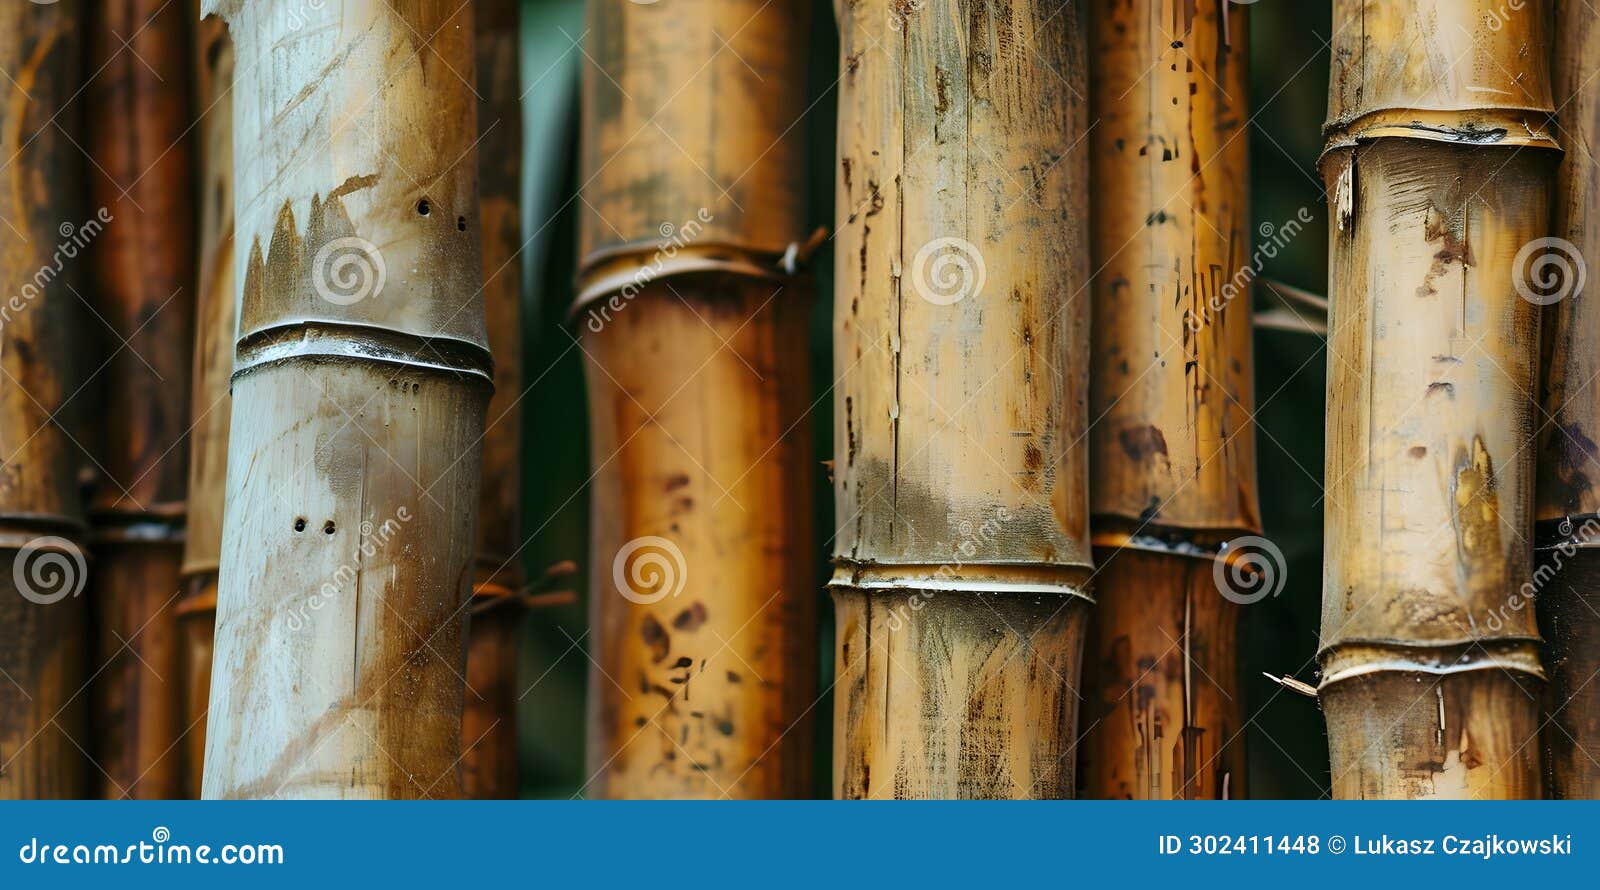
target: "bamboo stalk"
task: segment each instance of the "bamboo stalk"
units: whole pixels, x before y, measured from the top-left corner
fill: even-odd
[[[806,323],[809,287],[796,266],[804,229],[801,163],[808,8],[803,0],[700,0],[654,5],[604,0],[589,5],[591,65],[585,67],[580,297],[574,312],[586,358],[595,471],[589,749],[592,794],[604,797],[797,797],[808,792],[810,759],[809,718],[815,679]]]
[[[183,702],[186,796],[198,797],[201,791],[216,615],[217,574],[221,548],[231,398],[230,391],[236,320],[233,236],[234,231],[232,116],[233,47],[224,22],[215,16],[199,21],[194,55],[200,172],[195,354],[192,379],[188,518],[181,571],[184,594],[178,605],[183,654],[184,689]],[[197,20],[201,0],[190,0]]]
[[[314,6],[283,0],[208,0],[205,10],[227,16],[237,55],[234,125],[239,314],[204,793],[206,797],[458,797],[466,618],[472,580],[484,416],[492,386],[481,294],[472,8],[412,0],[334,0]]]
[[[1090,414],[1094,538],[1099,566],[1085,682],[1092,721],[1085,731],[1081,793],[1086,797],[1157,799],[1240,797],[1245,773],[1242,703],[1235,643],[1239,596],[1213,582],[1213,566],[1223,542],[1260,532],[1255,465],[1250,289],[1251,237],[1246,120],[1247,10],[1222,0],[1152,2],[1095,6],[1090,98],[1098,124],[1091,135],[1095,264]]]
[[[151,0],[95,3],[88,34],[90,80],[84,90],[91,121],[85,145],[99,175],[91,176],[91,198],[118,219],[95,244],[93,301],[109,331],[103,372],[104,421],[98,463],[103,474],[90,505],[98,564],[92,590],[98,648],[93,686],[94,758],[102,769],[101,796],[166,799],[182,792],[181,654],[176,609],[183,544],[193,311],[194,221],[188,63],[190,34],[185,5]]]
[[[1600,491],[1595,439],[1600,438],[1600,353],[1595,340],[1600,316],[1600,186],[1592,162],[1595,141],[1600,138],[1600,85],[1593,82],[1600,53],[1600,27],[1591,11],[1567,0],[1556,0],[1557,33],[1552,75],[1560,138],[1567,151],[1557,172],[1553,233],[1558,239],[1517,270],[1518,281],[1530,287],[1538,301],[1552,304],[1546,312],[1546,358],[1535,514],[1539,565],[1531,582],[1523,586],[1519,609],[1526,609],[1536,594],[1549,682],[1543,752],[1550,796],[1564,799],[1600,799],[1600,771],[1587,752],[1600,750],[1600,685],[1592,681],[1600,665],[1600,556]]]
[[[834,786],[839,797],[1068,797],[1073,792],[1078,673],[1090,599],[1086,429],[1088,318],[1087,160],[1085,29],[1083,4],[957,0],[908,4],[879,0],[838,7],[841,41],[835,321],[835,481],[837,526],[833,591],[837,612]]]
[[[1538,310],[1512,287],[1518,251],[1547,232],[1556,150],[1547,128],[1551,109],[1544,2],[1512,8],[1489,0],[1337,0],[1327,150],[1321,162],[1332,214],[1325,530],[1326,542],[1319,697],[1327,717],[1335,798],[1534,797],[1539,795],[1536,692],[1543,680],[1534,615],[1507,607],[1531,569],[1534,407]]]
[[[522,248],[519,199],[522,142],[519,103],[518,43],[520,38],[516,0],[486,0],[476,3],[476,54],[478,75],[479,191],[483,252],[484,302],[490,351],[494,360],[495,391],[489,404],[485,431],[473,613],[469,631],[466,704],[463,717],[462,766],[464,797],[502,799],[518,797],[516,734],[516,640],[523,611],[518,594],[524,583],[520,553],[522,348],[521,278],[518,254]]]
[[[84,654],[87,649],[85,527],[76,476],[78,452],[67,431],[73,414],[69,404],[81,381],[71,357],[81,344],[80,317],[72,290],[80,287],[78,261],[85,243],[104,234],[105,216],[83,216],[80,157],[70,141],[79,137],[80,119],[69,107],[80,77],[82,5],[75,0],[52,4],[7,3],[0,7],[0,69],[8,73],[2,90],[9,117],[0,132],[0,214],[13,230],[0,237],[0,279],[7,289],[0,307],[0,571],[0,683],[0,799],[84,797],[89,791]]]

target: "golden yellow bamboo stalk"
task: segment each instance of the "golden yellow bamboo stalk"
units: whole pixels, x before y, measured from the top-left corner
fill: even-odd
[[[183,654],[183,721],[188,730],[184,740],[186,796],[198,797],[201,790],[216,613],[217,573],[220,556],[231,401],[229,391],[233,363],[236,310],[232,145],[233,115],[232,85],[234,54],[226,26],[218,16],[199,19],[200,0],[190,0],[198,25],[193,57],[198,124],[200,205],[196,297],[196,333],[192,382],[188,513],[182,568],[184,594],[178,605]]]
[[[286,0],[208,0],[206,11],[227,15],[237,53],[234,124],[239,313],[214,665],[204,781],[205,797],[454,797],[462,793],[459,772],[466,614],[472,582],[482,434],[492,380],[481,295],[472,8],[414,0],[334,0],[313,6]]]
[[[177,612],[188,462],[189,387],[194,305],[194,221],[188,6],[159,0],[103,0],[94,4],[87,29],[91,78],[84,88],[90,122],[85,146],[92,159],[91,199],[118,219],[95,244],[93,302],[111,331],[105,342],[108,361],[98,376],[105,408],[98,463],[103,473],[91,504],[97,564],[91,591],[98,643],[92,687],[95,760],[102,769],[101,796],[164,799],[182,794],[183,686]]]
[[[1086,797],[1156,799],[1240,797],[1245,773],[1242,702],[1235,645],[1238,598],[1214,581],[1214,561],[1222,543],[1261,531],[1256,491],[1251,340],[1251,227],[1248,183],[1247,10],[1223,0],[1164,0],[1094,6],[1091,75],[1094,260],[1091,389],[1092,508],[1098,569],[1085,682],[1087,709],[1081,790]]]
[[[523,609],[518,595],[524,583],[520,521],[522,360],[520,181],[522,144],[519,96],[517,0],[482,0],[476,3],[476,53],[478,77],[479,188],[485,309],[489,344],[494,361],[495,391],[489,404],[485,431],[473,610],[469,633],[467,679],[462,741],[463,794],[469,798],[505,799],[518,797],[516,742],[516,641]]]
[[[833,790],[840,797],[1067,797],[1073,793],[1079,662],[1090,600],[1087,479],[1088,275],[1085,27],[1083,4],[946,0],[910,4],[874,0],[838,7],[841,38],[834,327],[836,544],[832,587],[837,613]]]
[[[1592,159],[1600,129],[1600,85],[1595,79],[1600,59],[1600,25],[1590,9],[1569,0],[1555,0],[1556,42],[1552,74],[1560,140],[1567,150],[1557,173],[1553,234],[1558,240],[1527,256],[1529,263],[1517,272],[1539,300],[1552,305],[1545,316],[1547,346],[1535,516],[1539,564],[1518,608],[1527,610],[1536,596],[1550,682],[1543,751],[1550,795],[1557,798],[1600,799],[1600,768],[1586,752],[1600,750],[1600,684],[1592,681],[1600,667],[1600,557],[1600,459],[1600,382],[1600,339],[1600,183]]]
[[[1330,199],[1331,273],[1321,697],[1330,736],[1333,794],[1338,798],[1538,797],[1537,692],[1542,680],[1533,610],[1508,608],[1530,573],[1537,343],[1538,309],[1514,289],[1518,251],[1547,233],[1556,150],[1547,124],[1551,111],[1544,1],[1511,6],[1489,0],[1337,0],[1327,149],[1320,163]]]
[[[803,124],[809,3],[804,0],[697,0],[653,5],[603,0],[589,5],[591,65],[585,67],[580,296],[574,314],[587,362],[595,473],[591,619],[595,668],[590,676],[589,794],[606,797],[796,797],[808,793],[815,654],[806,337],[809,283],[797,272],[804,236]]]
[[[66,0],[57,4],[8,3],[0,6],[0,67],[8,77],[1,89],[9,122],[0,132],[0,213],[14,230],[0,237],[0,368],[0,619],[0,701],[0,799],[81,798],[90,792],[84,683],[87,646],[85,529],[76,476],[78,452],[68,433],[75,415],[68,403],[82,380],[72,356],[82,347],[81,311],[71,289],[79,289],[83,247],[102,235],[109,217],[84,212],[79,156],[71,141],[80,138],[81,116],[69,106],[81,78],[81,3]]]

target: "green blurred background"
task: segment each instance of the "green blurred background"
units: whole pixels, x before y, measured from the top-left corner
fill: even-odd
[[[588,778],[583,755],[590,473],[581,354],[560,327],[572,296],[575,259],[577,94],[585,29],[583,3],[570,0],[523,0],[524,237],[534,239],[523,255],[526,286],[523,533],[530,539],[522,554],[533,578],[561,559],[577,561],[577,604],[542,608],[527,617],[519,668],[521,781],[524,797],[580,796]],[[1320,337],[1264,330],[1255,335],[1260,488],[1266,535],[1283,550],[1288,564],[1282,594],[1245,608],[1239,644],[1252,798],[1316,798],[1327,793],[1328,769],[1322,717],[1314,700],[1282,690],[1262,672],[1313,682],[1321,590],[1323,423],[1325,352]],[[1327,98],[1330,0],[1265,0],[1251,4],[1251,149],[1253,222],[1277,227],[1306,207],[1316,221],[1265,264],[1263,276],[1323,294],[1327,279],[1326,200],[1315,168]],[[817,2],[813,20],[810,90],[814,103],[806,119],[814,225],[832,225],[836,39],[831,3]],[[832,540],[832,490],[819,463],[813,475],[817,494],[815,588],[825,607],[819,611],[818,646],[822,690],[832,683],[832,610],[824,591]],[[818,289],[811,324],[812,386],[820,394],[830,382],[832,252],[825,249],[815,261]],[[832,703],[830,695],[817,706],[815,796],[829,796]],[[813,418],[818,462],[830,457],[832,407],[824,400]],[[1279,305],[1276,298],[1258,288],[1257,308]]]

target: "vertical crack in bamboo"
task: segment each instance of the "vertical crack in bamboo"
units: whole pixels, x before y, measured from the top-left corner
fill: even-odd
[[[1087,91],[1084,5],[976,0],[906,3],[874,0],[837,6],[841,39],[834,302],[836,567],[831,585],[837,610],[834,791],[840,797],[1069,797],[1073,791],[1079,667],[1088,606],[1087,378],[1088,374]]]
[[[87,651],[85,528],[76,475],[80,457],[69,435],[82,439],[84,417],[67,402],[88,369],[80,358],[88,317],[78,307],[83,246],[103,234],[104,218],[84,210],[81,159],[71,140],[81,140],[81,115],[70,105],[81,75],[81,2],[65,0],[56,4],[8,3],[0,6],[0,69],[8,73],[3,87],[6,125],[0,129],[0,154],[9,160],[0,176],[0,213],[16,231],[0,238],[0,278],[6,288],[0,310],[0,471],[0,684],[5,687],[0,715],[0,799],[81,798],[91,792],[85,696],[81,695]]]
[[[808,364],[806,342],[810,281],[794,262],[805,239],[803,155],[809,8],[807,0],[689,0],[664,5],[600,0],[589,5],[589,57],[584,73],[580,296],[574,313],[586,358],[594,468],[592,647],[588,752],[594,777],[585,790],[603,797],[798,797],[808,793],[815,677]]]
[[[1245,763],[1236,646],[1237,605],[1219,590],[1212,573],[1217,547],[1232,537],[1260,532],[1255,460],[1250,299],[1254,273],[1248,184],[1247,11],[1224,0],[1163,0],[1094,7],[1091,63],[1095,265],[1090,415],[1099,419],[1091,431],[1092,501],[1098,569],[1085,682],[1091,704],[1083,754],[1082,792],[1094,798],[1213,798],[1242,795]]]
[[[238,56],[234,103],[238,326],[204,793],[208,797],[459,797],[466,617],[472,585],[485,411],[493,385],[483,306],[477,177],[473,10],[414,0],[377,3],[334,0],[313,7],[285,0],[208,0],[205,11],[227,15]]]
[[[1516,255],[1548,232],[1554,161],[1545,2],[1510,7],[1490,0],[1336,0],[1332,83],[1323,170],[1332,211],[1324,577],[1320,698],[1327,716],[1335,797],[1539,797],[1537,690],[1542,680],[1534,615],[1508,607],[1531,568],[1534,435],[1538,308],[1519,296]]]

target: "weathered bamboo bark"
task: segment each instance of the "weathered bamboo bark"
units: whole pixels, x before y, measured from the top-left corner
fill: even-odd
[[[1514,288],[1518,250],[1547,233],[1554,162],[1544,2],[1514,8],[1487,0],[1337,0],[1327,150],[1321,162],[1332,218],[1324,578],[1320,698],[1328,720],[1334,795],[1341,798],[1452,797],[1521,798],[1539,795],[1537,690],[1542,680],[1534,615],[1512,604],[1530,570],[1538,310]]]
[[[3,87],[7,125],[0,129],[0,178],[5,218],[16,231],[0,235],[0,279],[6,288],[0,308],[0,584],[0,756],[0,799],[84,797],[90,790],[83,685],[86,646],[84,520],[76,481],[77,450],[65,430],[71,411],[68,403],[80,383],[71,359],[83,336],[72,288],[82,289],[77,266],[85,243],[102,235],[107,216],[83,216],[80,157],[73,146],[81,120],[68,106],[80,83],[82,4],[67,0],[53,5],[10,3],[0,6],[0,69],[8,73]]]
[[[239,317],[204,792],[206,797],[454,797],[461,793],[459,772],[466,614],[472,581],[482,433],[492,379],[481,297],[472,8],[413,0],[333,0],[313,7],[290,0],[213,0],[206,10],[227,15],[237,54],[234,124]]]
[[[107,362],[100,374],[105,410],[97,463],[102,471],[91,506],[97,562],[92,597],[98,643],[93,684],[94,757],[102,770],[102,796],[166,799],[182,793],[182,679],[177,607],[183,538],[194,298],[194,221],[189,54],[188,5],[154,0],[95,2],[90,20],[88,72],[95,74],[84,88],[90,118],[85,145],[97,169],[91,180],[91,198],[118,219],[95,244],[93,301],[110,331],[104,340]]]
[[[1092,92],[1095,267],[1090,415],[1094,538],[1099,566],[1085,685],[1089,702],[1080,790],[1087,797],[1156,799],[1240,797],[1244,775],[1243,714],[1235,647],[1239,598],[1212,580],[1220,544],[1261,531],[1256,493],[1251,340],[1251,228],[1248,182],[1246,9],[1221,0],[1162,0],[1093,6]]]
[[[589,793],[605,797],[796,797],[808,793],[815,654],[806,338],[809,285],[791,262],[804,235],[803,126],[808,3],[803,0],[698,0],[658,5],[602,0],[590,5],[590,54],[597,64],[585,67],[581,292],[575,314],[587,360],[595,481],[591,621],[595,667],[590,678]]]
[[[1600,25],[1590,9],[1569,0],[1555,0],[1556,42],[1552,75],[1560,139],[1566,151],[1558,171],[1553,232],[1558,239],[1516,271],[1520,281],[1534,287],[1538,301],[1552,304],[1545,314],[1544,413],[1540,439],[1538,494],[1535,515],[1539,566],[1518,607],[1528,609],[1536,593],[1549,682],[1543,752],[1549,795],[1565,799],[1600,799],[1600,770],[1589,753],[1600,749],[1600,652],[1600,501],[1600,383],[1595,382],[1600,369],[1600,185],[1592,158],[1600,132],[1600,84],[1594,80],[1600,60]]]
[[[482,0],[476,4],[476,53],[478,77],[479,191],[483,251],[484,302],[495,383],[482,444],[483,463],[473,610],[469,634],[462,744],[463,793],[468,798],[506,799],[518,797],[516,743],[516,638],[523,612],[518,594],[524,582],[520,553],[522,355],[519,253],[522,245],[518,198],[522,152],[519,96],[517,0]]]
[[[838,7],[841,49],[835,320],[836,649],[834,787],[839,797],[1067,797],[1073,792],[1078,673],[1090,596],[1086,433],[1088,281],[1085,22],[1083,4],[954,0],[913,4],[876,0]]]
[[[232,140],[234,50],[226,26],[219,17],[206,17],[198,26],[194,55],[200,183],[195,350],[192,381],[188,513],[182,569],[184,595],[178,604],[183,653],[186,796],[197,797],[201,790],[216,613],[217,573],[221,549],[236,314]],[[201,0],[190,0],[197,18]]]

